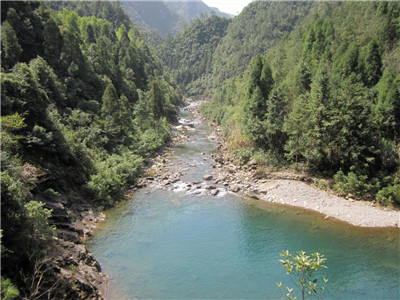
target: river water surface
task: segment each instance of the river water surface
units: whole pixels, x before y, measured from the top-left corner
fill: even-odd
[[[286,249],[293,253],[300,250],[308,252],[320,252],[326,256],[328,268],[320,273],[329,279],[324,297],[330,299],[400,299],[400,248],[399,229],[374,229],[356,228],[335,220],[324,220],[322,216],[316,213],[245,198],[237,195],[222,192],[217,196],[211,196],[203,189],[201,194],[186,190],[186,185],[178,182],[174,190],[167,190],[155,185],[142,189],[107,213],[107,218],[87,245],[102,266],[103,270],[110,278],[108,299],[280,299],[280,292],[275,283],[282,281],[286,286],[295,286],[279,263],[279,253]],[[213,129],[195,120],[187,112],[182,116],[195,124],[195,130],[188,131],[189,139],[172,147],[171,164],[190,166],[181,180],[186,181],[202,181],[203,175],[211,173],[212,168],[210,156],[217,145],[206,138]]]

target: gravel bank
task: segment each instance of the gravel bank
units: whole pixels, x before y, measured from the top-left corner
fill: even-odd
[[[218,174],[218,178],[217,183],[221,181],[228,185],[231,191],[237,192],[255,199],[288,205],[316,211],[327,216],[325,218],[334,218],[359,227],[396,227],[400,228],[400,211],[392,209],[376,206],[375,202],[367,201],[357,201],[350,198],[348,199],[334,195],[307,183],[313,181],[306,176],[295,174],[275,173],[265,174],[260,178],[258,169],[254,161],[250,161],[247,165],[237,165],[229,155],[225,146],[225,142],[221,134],[221,129],[217,127],[214,132],[209,138],[218,142],[218,151],[214,158],[216,162],[214,174]]]

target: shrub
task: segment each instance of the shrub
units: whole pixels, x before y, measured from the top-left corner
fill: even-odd
[[[2,277],[1,278],[1,299],[6,300],[11,300],[16,298],[19,296],[19,292],[17,288],[13,285],[10,279],[6,279]]]
[[[388,205],[394,203],[400,204],[400,182],[399,178],[396,178],[393,182],[393,184],[389,185],[388,186],[383,188],[378,192],[375,199],[384,205]]]
[[[333,188],[338,194],[343,196],[351,193],[357,196],[363,196],[372,191],[373,185],[368,182],[368,177],[365,175],[358,174],[355,172],[353,172],[354,168],[351,168],[352,172],[351,170],[346,176],[342,170],[338,171],[334,176],[334,183]]]
[[[98,200],[105,204],[111,204],[113,197],[120,195],[123,190],[125,185],[132,180],[136,176],[143,161],[143,159],[139,156],[130,151],[126,151],[121,155],[115,154],[111,155],[104,161],[99,162],[97,165],[97,173],[91,176],[87,186],[90,191],[96,200]]]
[[[34,240],[45,240],[49,238],[53,235],[55,228],[48,223],[48,219],[51,217],[52,211],[48,209],[44,208],[44,203],[35,201],[31,201],[25,204],[25,209],[26,207],[30,226],[31,226],[31,234]]]

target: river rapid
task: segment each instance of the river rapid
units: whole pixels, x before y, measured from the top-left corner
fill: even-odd
[[[131,198],[107,212],[107,219],[86,245],[100,263],[105,273],[110,276],[108,299],[279,299],[281,295],[276,283],[281,281],[285,285],[295,287],[279,262],[279,253],[286,249],[293,253],[300,250],[308,252],[320,252],[326,256],[328,268],[320,272],[329,279],[324,299],[400,299],[400,245],[399,230],[394,228],[373,229],[356,227],[331,219],[325,220],[321,214],[301,209],[246,198],[227,191],[223,186],[217,186],[219,194],[215,196],[211,195],[203,176],[212,172],[212,155],[217,144],[207,138],[214,129],[204,124],[189,112],[182,112],[181,119],[182,124],[190,123],[192,127],[185,127],[186,140],[174,144],[168,156],[170,169],[179,168],[185,170],[178,181],[167,186],[159,180],[133,194]]]

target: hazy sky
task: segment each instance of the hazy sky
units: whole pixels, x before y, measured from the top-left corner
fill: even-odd
[[[237,15],[245,6],[253,0],[203,0],[203,2],[207,4],[210,7],[216,7],[222,12],[228,13],[230,14]]]

